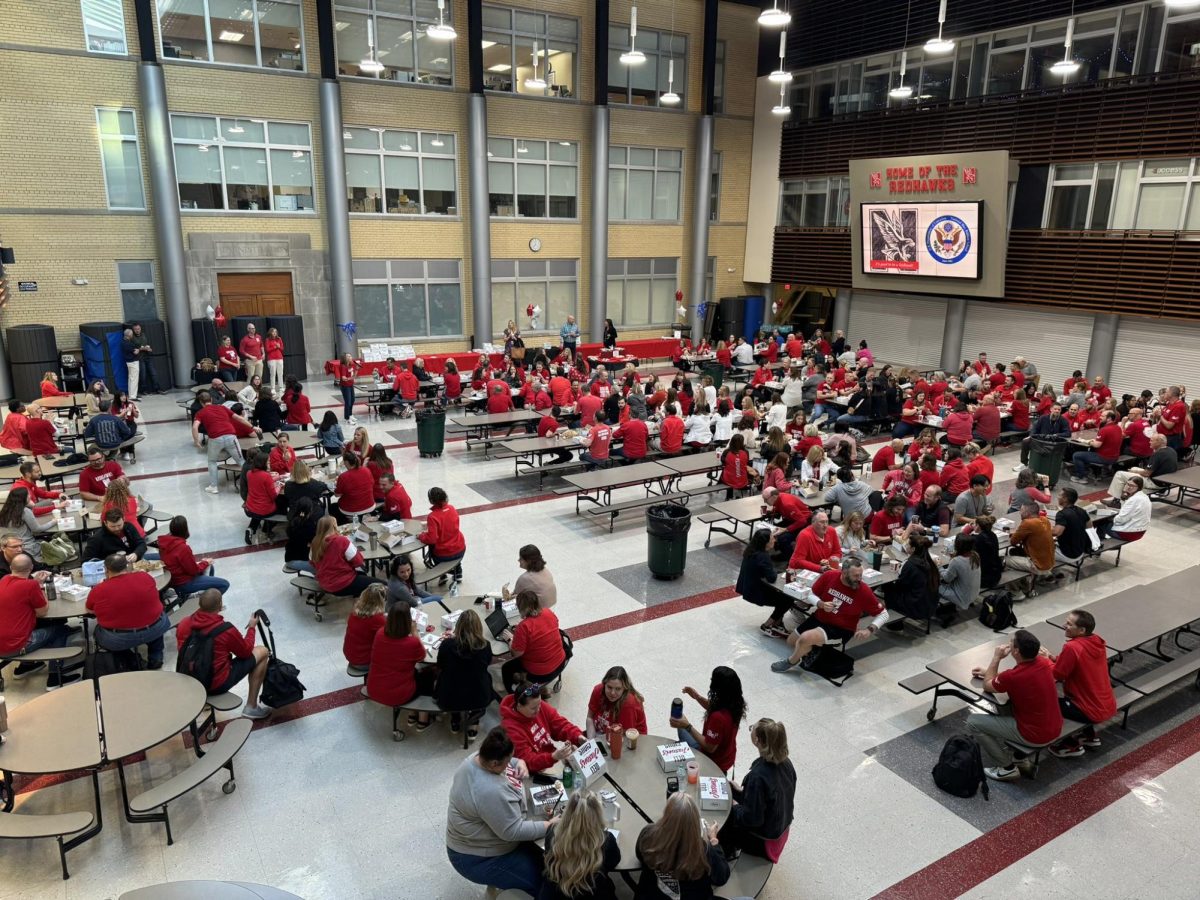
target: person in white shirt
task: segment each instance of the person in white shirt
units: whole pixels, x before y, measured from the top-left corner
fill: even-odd
[[[1095,523],[1098,535],[1102,538],[1113,537],[1129,542],[1140,540],[1148,529],[1151,519],[1152,503],[1148,495],[1143,492],[1144,483],[1142,477],[1135,475],[1127,479],[1123,489],[1120,508],[1116,516],[1111,519],[1101,520]]]
[[[713,442],[713,435],[708,407],[703,405],[698,405],[685,420],[685,429],[684,442],[694,447],[707,447]]]
[[[754,361],[754,348],[743,339],[739,338],[736,346],[733,351],[732,356],[733,360],[736,364],[745,366],[752,365]]]
[[[825,456],[824,450],[820,447],[811,447],[800,468],[800,480],[806,482],[812,482],[825,483],[836,470],[836,465]]]
[[[262,379],[258,376],[253,376],[249,381],[237,394],[237,398],[247,410],[252,410],[259,398],[259,391],[262,385]]]
[[[715,410],[717,401],[717,390],[714,384],[711,376],[704,376],[702,383],[706,406],[709,411]]]
[[[769,408],[765,418],[767,431],[774,427],[784,429],[787,422],[787,406],[777,394]]]
[[[787,410],[802,408],[803,400],[803,390],[804,378],[800,376],[799,370],[792,370],[795,374],[790,373],[783,378],[781,398]]]
[[[714,445],[720,447],[725,446],[732,436],[735,420],[732,410],[727,409],[724,413],[720,412],[712,416],[711,425]]]

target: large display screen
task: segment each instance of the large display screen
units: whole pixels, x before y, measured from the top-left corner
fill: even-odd
[[[871,275],[924,276],[977,280],[982,274],[982,201],[964,202],[901,202],[860,204],[860,224],[862,236],[862,271]]]

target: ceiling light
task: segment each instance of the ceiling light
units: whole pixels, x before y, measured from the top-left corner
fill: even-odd
[[[219,33],[218,40],[225,42],[237,43],[241,41],[246,37],[245,33],[227,30],[223,30]]]
[[[776,106],[772,108],[772,113],[778,115],[785,116],[790,114],[791,110],[785,99],[785,85],[780,85],[780,97],[779,102]]]
[[[384,67],[382,63],[377,60],[376,53],[373,20],[369,18],[367,20],[367,32],[368,56],[360,61],[359,66],[360,73],[377,75],[384,71]]]
[[[517,147],[517,153],[524,154],[528,153],[528,149],[525,145],[523,141],[519,141]]]
[[[244,128],[238,124],[234,124],[226,129],[227,134],[240,134],[244,133]]]
[[[536,38],[532,45],[532,75],[524,81],[525,88],[531,91],[538,91],[545,92],[547,84],[543,78],[539,76],[538,67],[538,50]]]
[[[572,146],[572,142],[564,140],[559,140],[559,145],[568,147]]]
[[[911,98],[913,92],[911,86],[904,85],[904,77],[906,73],[907,61],[907,51],[902,51],[898,86],[889,91],[889,96],[894,99],[903,100]]]
[[[1050,72],[1054,75],[1065,78],[1077,72],[1081,64],[1071,56],[1075,21],[1074,17],[1068,19],[1064,41],[1064,57],[1050,66]]]
[[[1194,9],[1200,7],[1200,0],[1165,0],[1165,5],[1169,8],[1173,9],[1186,10]]]
[[[954,48],[956,43],[952,40],[943,38],[943,28],[946,16],[947,0],[941,0],[939,8],[938,21],[938,34],[936,38],[932,38],[925,43],[924,48],[927,54],[942,54],[951,52]]]
[[[674,106],[680,103],[680,97],[673,89],[673,75],[674,59],[669,57],[668,64],[668,90],[660,96],[660,105]]]
[[[770,9],[765,9],[759,14],[758,23],[760,26],[772,28],[781,28],[786,26],[790,23],[791,19],[790,13],[785,10],[779,9],[779,0],[773,0],[773,7]]]
[[[626,65],[639,65],[645,62],[646,58],[644,53],[636,49],[637,19],[637,7],[632,5],[631,10],[630,39],[630,45],[629,49],[620,55],[620,62]]]
[[[445,41],[455,40],[457,36],[455,29],[444,21],[444,12],[445,0],[438,0],[438,20],[437,24],[429,26],[426,31],[426,36],[431,39]]]
[[[198,148],[198,152],[210,152],[210,146],[205,144],[201,144]]]
[[[335,30],[339,32],[344,30],[348,27],[350,23],[346,21],[338,21],[335,26]]]
[[[481,48],[486,49],[496,45],[497,42],[488,40],[483,40],[485,41],[481,41]]]
[[[294,150],[291,155],[295,159],[303,159],[305,156],[305,152],[301,150]]]
[[[785,54],[787,30],[781,32],[780,36],[779,65],[778,69],[770,73],[768,78],[772,83],[785,84],[791,82],[793,78],[792,73],[787,70],[785,63]]]
[[[488,67],[488,71],[501,73],[510,71],[512,67],[509,64],[501,63]]]
[[[445,146],[445,144],[440,137],[440,134],[435,134],[433,138],[429,144],[433,147],[440,148]]]

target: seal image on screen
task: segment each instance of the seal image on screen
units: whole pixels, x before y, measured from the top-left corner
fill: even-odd
[[[959,262],[966,258],[972,246],[972,236],[969,228],[963,220],[950,214],[937,217],[931,222],[925,235],[926,249],[937,262],[951,265]]]
[[[875,209],[870,211],[872,249],[871,254],[871,261],[904,262],[912,262],[916,260],[917,234],[917,210],[913,208],[896,208],[892,209]]]

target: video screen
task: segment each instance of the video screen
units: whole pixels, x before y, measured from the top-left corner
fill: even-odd
[[[981,276],[982,250],[982,201],[964,202],[905,202],[860,204],[860,224],[862,231],[862,268],[864,273],[874,275],[921,276],[976,280]]]

